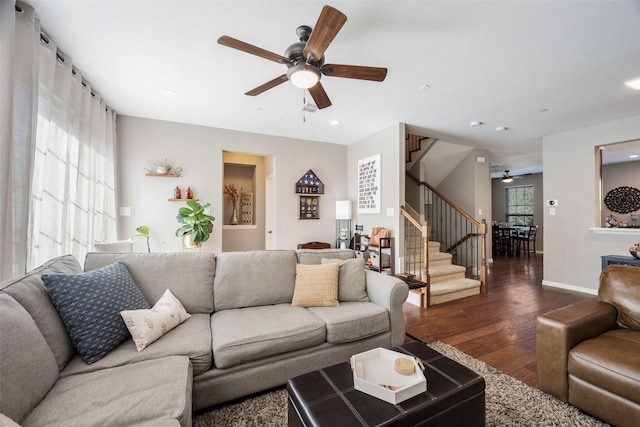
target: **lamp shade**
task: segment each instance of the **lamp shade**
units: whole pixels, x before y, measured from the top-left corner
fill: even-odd
[[[344,200],[340,201],[336,201],[336,219],[351,219],[351,204],[349,200]]]

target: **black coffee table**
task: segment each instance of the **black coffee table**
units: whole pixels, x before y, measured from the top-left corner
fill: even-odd
[[[437,352],[420,342],[411,342],[392,349],[422,359],[425,369],[424,373],[427,380],[427,391],[396,405],[391,404],[354,388],[352,371],[349,363],[343,363],[302,375],[288,381],[287,389],[289,394],[288,415],[288,426],[323,426],[334,427],[363,426],[485,426],[485,383],[483,378],[467,368]]]

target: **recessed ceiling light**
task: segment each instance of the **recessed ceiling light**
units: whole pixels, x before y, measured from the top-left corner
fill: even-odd
[[[426,90],[430,88],[431,86],[427,84],[424,84],[420,86],[417,89],[418,92],[421,92]]]
[[[256,111],[258,112],[262,112],[263,110],[263,108],[261,107],[256,107]]]
[[[172,98],[176,97],[179,95],[178,92],[168,89],[163,89],[162,91],[161,89],[161,94],[167,97]]]
[[[331,119],[330,124],[335,126],[340,124],[340,121],[336,120],[332,120]]]
[[[632,155],[630,155],[629,158],[636,158],[640,157],[640,155],[636,154]]]
[[[475,127],[479,126],[483,124],[483,122],[479,121],[474,121],[470,123],[470,124],[471,127]]]
[[[541,112],[541,113],[549,111],[548,108],[543,108],[538,111]]]
[[[499,132],[508,130],[509,128],[505,126],[499,126],[494,129]]]
[[[639,90],[640,90],[640,77],[624,82],[624,84],[634,89]]]

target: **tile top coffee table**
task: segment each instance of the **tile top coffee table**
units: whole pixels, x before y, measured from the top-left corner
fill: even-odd
[[[420,342],[411,342],[392,349],[422,359],[425,369],[424,373],[427,380],[427,391],[396,405],[384,401],[355,389],[350,364],[346,362],[299,376],[288,381],[287,388],[289,396],[288,412],[289,426],[321,426],[336,427],[361,426],[485,426],[485,383],[483,378],[467,368],[441,354]]]

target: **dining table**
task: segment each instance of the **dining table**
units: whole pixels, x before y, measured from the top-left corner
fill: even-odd
[[[506,252],[507,256],[520,256],[521,247],[520,242],[522,238],[526,238],[530,226],[510,225],[500,224],[496,226],[498,230],[499,236],[504,236],[508,239],[507,248]]]

